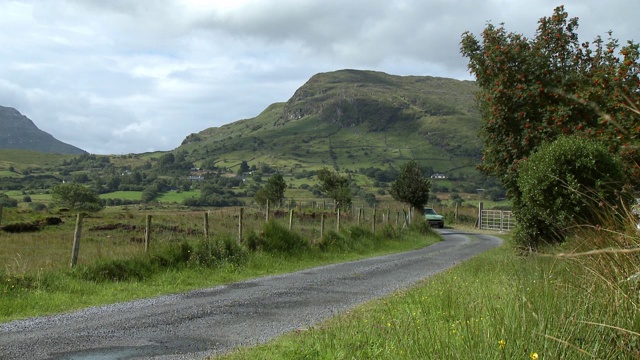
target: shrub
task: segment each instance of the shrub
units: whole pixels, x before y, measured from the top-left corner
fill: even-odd
[[[86,267],[78,268],[77,272],[80,277],[85,280],[97,282],[118,281],[130,281],[132,280],[139,281],[143,280],[152,274],[153,268],[149,262],[138,259],[112,259],[99,262]]]
[[[18,205],[18,201],[9,197],[8,195],[1,193],[0,194],[0,206],[9,208],[12,207],[17,207]]]
[[[433,231],[428,221],[423,221],[416,219],[416,220],[412,222],[409,226],[409,231],[412,231],[422,235],[428,235],[433,234]]]
[[[163,268],[169,268],[187,264],[190,260],[193,249],[191,245],[185,241],[184,241],[177,244],[173,243],[161,248],[152,257],[152,263]]]
[[[602,144],[575,136],[564,136],[551,143],[544,144],[526,160],[519,164],[517,182],[522,194],[522,201],[514,205],[518,223],[515,234],[516,240],[522,245],[535,248],[542,243],[563,242],[568,227],[578,224],[600,225],[603,220],[601,204],[619,204],[627,198],[622,190],[626,179],[622,161]]]
[[[334,230],[331,230],[325,233],[323,237],[318,244],[319,248],[323,251],[327,251],[331,249],[345,249],[345,242],[343,237],[338,233]]]
[[[230,236],[226,235],[223,235],[212,240],[200,240],[195,246],[193,252],[192,260],[199,265],[210,267],[214,267],[224,262],[240,265],[247,257],[247,252],[237,241]]]
[[[262,249],[268,252],[293,253],[308,248],[308,243],[300,234],[290,231],[285,227],[274,221],[270,221],[263,225],[263,234]]]

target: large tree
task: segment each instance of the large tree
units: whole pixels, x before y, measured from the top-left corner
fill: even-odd
[[[562,135],[573,134],[606,142],[609,151],[620,154],[633,175],[631,179],[639,179],[640,152],[638,148],[640,130],[637,111],[640,104],[639,48],[631,41],[619,48],[618,41],[610,36],[606,42],[599,36],[591,43],[580,43],[577,35],[578,19],[569,17],[561,5],[556,8],[552,16],[540,19],[535,38],[529,39],[520,34],[507,32],[503,26],[487,25],[480,40],[470,33],[462,34],[461,53],[469,59],[469,68],[479,87],[477,100],[483,121],[481,132],[484,145],[481,169],[501,179],[516,209],[520,206],[521,194],[517,181],[518,163],[525,159],[545,141],[551,141]]]
[[[416,161],[412,160],[401,167],[399,176],[391,186],[390,192],[393,198],[396,200],[407,204],[414,208],[419,214],[423,214],[424,210],[423,207],[428,202],[431,183],[425,176],[423,171]]]
[[[332,172],[325,168],[323,168],[317,172],[317,176],[320,183],[320,189],[333,199],[335,203],[335,208],[342,208],[344,209],[351,205],[352,197],[349,187],[349,180],[347,176],[342,176],[335,172]]]

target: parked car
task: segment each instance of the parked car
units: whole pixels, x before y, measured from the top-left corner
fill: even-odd
[[[437,214],[437,213],[433,208],[427,207],[425,208],[424,209],[424,215],[425,219],[429,222],[430,226],[433,227],[444,228],[444,216]]]

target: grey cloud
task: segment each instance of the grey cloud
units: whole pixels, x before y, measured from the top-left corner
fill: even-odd
[[[460,35],[467,30],[478,36],[488,21],[497,24],[504,22],[508,30],[533,35],[539,18],[550,15],[557,4],[547,0],[521,2],[496,0],[485,1],[467,0],[352,0],[258,0],[231,3],[231,8],[214,7],[188,8],[189,0],[103,1],[97,0],[0,1],[0,93],[1,105],[15,107],[33,120],[41,128],[61,140],[95,153],[124,153],[174,149],[190,133],[256,115],[273,102],[285,100],[314,73],[347,68],[371,69],[402,75],[429,75],[469,79],[465,59],[459,55]],[[622,42],[640,33],[640,23],[635,19],[640,5],[630,0],[615,0],[605,3],[592,0],[566,5],[570,16],[579,16],[581,40],[588,40],[611,29]]]

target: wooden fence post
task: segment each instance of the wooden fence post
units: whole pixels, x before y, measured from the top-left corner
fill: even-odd
[[[404,221],[403,228],[407,227],[409,225],[408,222],[408,217],[406,212],[404,208],[402,209],[403,213]]]
[[[376,230],[376,208],[374,205],[373,209],[372,222],[372,232],[375,236]]]
[[[324,228],[325,222],[324,213],[325,212],[321,213],[320,226],[320,238],[322,239],[324,236]]]
[[[144,246],[145,244],[145,252],[148,252],[149,250],[151,238],[151,229],[152,215],[147,214],[146,216],[145,231]]]
[[[340,230],[340,208],[337,208],[336,225],[336,229],[338,233]]]
[[[204,214],[204,236],[206,240],[209,236],[209,214],[210,213],[206,212]]]
[[[265,221],[268,222],[269,222],[270,203],[268,199],[267,200],[266,204]]]
[[[241,243],[243,240],[243,220],[244,208],[242,207],[240,207],[239,217],[238,226],[238,243]]]
[[[454,220],[457,221],[458,219],[458,205],[456,202],[455,206],[454,215]]]
[[[294,210],[292,209],[290,211],[289,224],[289,228],[290,232],[292,230],[293,218]]]
[[[358,211],[357,222],[357,226],[360,226],[361,218],[362,208],[359,208]]]
[[[0,206],[0,227],[1,229],[2,218],[3,208],[4,207]]]
[[[72,269],[77,263],[79,254],[79,250],[81,238],[82,225],[83,217],[82,213],[78,213],[76,223],[74,234],[73,246],[72,250],[72,254],[70,266]]]

